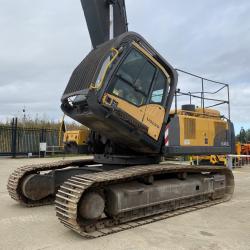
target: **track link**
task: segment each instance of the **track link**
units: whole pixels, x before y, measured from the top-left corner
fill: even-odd
[[[106,172],[95,173],[91,174],[77,175],[72,177],[61,186],[56,196],[56,214],[62,224],[78,233],[86,238],[94,238],[103,236],[128,229],[185,213],[214,205],[227,201],[231,198],[234,188],[234,179],[231,171],[225,167],[201,166],[186,166],[176,165],[158,164],[156,165],[134,166],[123,169],[113,170]],[[84,221],[78,213],[78,206],[82,196],[89,189],[101,188],[106,185],[124,182],[150,174],[181,173],[179,172],[196,173],[205,172],[226,174],[226,193],[224,197],[220,199],[214,200],[209,199],[209,194],[202,194],[196,201],[195,197],[190,197],[173,201],[164,206],[156,207],[152,206],[147,210],[136,210],[126,214],[124,213],[122,218],[109,218],[105,217],[93,222]],[[183,205],[183,202],[189,202],[189,207]]]
[[[21,189],[21,185],[24,178],[25,177],[31,174],[35,174],[44,171],[48,171],[66,168],[72,166],[81,166],[95,163],[91,159],[87,159],[85,160],[75,160],[59,161],[51,163],[28,165],[17,168],[10,176],[8,180],[7,187],[8,192],[11,197],[11,198],[28,207],[40,206],[45,205],[52,204],[54,201],[55,197],[53,196],[45,197],[47,198],[37,201],[33,201],[29,199],[26,198],[23,194]]]

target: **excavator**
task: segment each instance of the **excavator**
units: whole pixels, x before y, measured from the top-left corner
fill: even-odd
[[[147,40],[137,33],[128,31],[126,12],[124,0],[81,0],[93,48],[73,72],[61,99],[61,108],[66,115],[90,129],[89,146],[94,155],[94,159],[71,160],[44,164],[23,166],[17,169],[10,175],[7,186],[10,196],[19,203],[29,207],[55,203],[57,217],[64,226],[87,238],[95,238],[153,222],[227,201],[231,198],[234,190],[234,179],[231,170],[222,166],[195,166],[162,162],[161,158],[173,155],[185,155],[224,154],[231,153],[234,147],[234,130],[232,122],[217,111],[203,106],[199,108],[192,104],[184,105],[178,110],[170,111],[177,92],[178,73],[150,44]]]

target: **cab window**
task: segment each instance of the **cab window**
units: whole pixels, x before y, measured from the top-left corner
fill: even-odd
[[[160,70],[157,76],[153,87],[152,92],[150,99],[150,103],[153,103],[162,104],[163,100],[163,99],[167,85],[167,80],[165,76]]]
[[[109,93],[113,94],[137,106],[145,104],[148,98],[149,93],[150,89],[156,70],[155,66],[148,61],[147,58],[135,49],[132,49],[127,57],[124,61],[119,68],[117,72],[114,80],[110,86]]]

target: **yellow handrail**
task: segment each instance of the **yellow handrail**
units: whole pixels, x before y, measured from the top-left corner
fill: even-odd
[[[102,87],[104,80],[105,77],[110,66],[117,57],[119,55],[119,51],[117,49],[113,48],[111,48],[111,51],[116,53],[115,54],[107,65],[104,72],[100,82],[96,87],[94,83],[93,82],[90,86],[90,89],[100,89]]]
[[[62,126],[64,122],[65,114],[64,114],[61,121],[59,132],[58,138],[59,144],[59,146],[62,146],[62,140],[61,142],[62,138]]]

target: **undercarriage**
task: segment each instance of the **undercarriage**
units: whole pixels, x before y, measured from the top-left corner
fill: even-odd
[[[231,170],[225,167],[177,165],[164,163],[131,166],[98,164],[93,160],[75,160],[28,166],[17,169],[10,177],[8,183],[8,191],[12,198],[27,206],[38,206],[53,203],[55,200],[57,217],[65,226],[88,238],[95,238],[170,217],[176,215],[224,202],[231,198],[234,188],[234,180]]]

